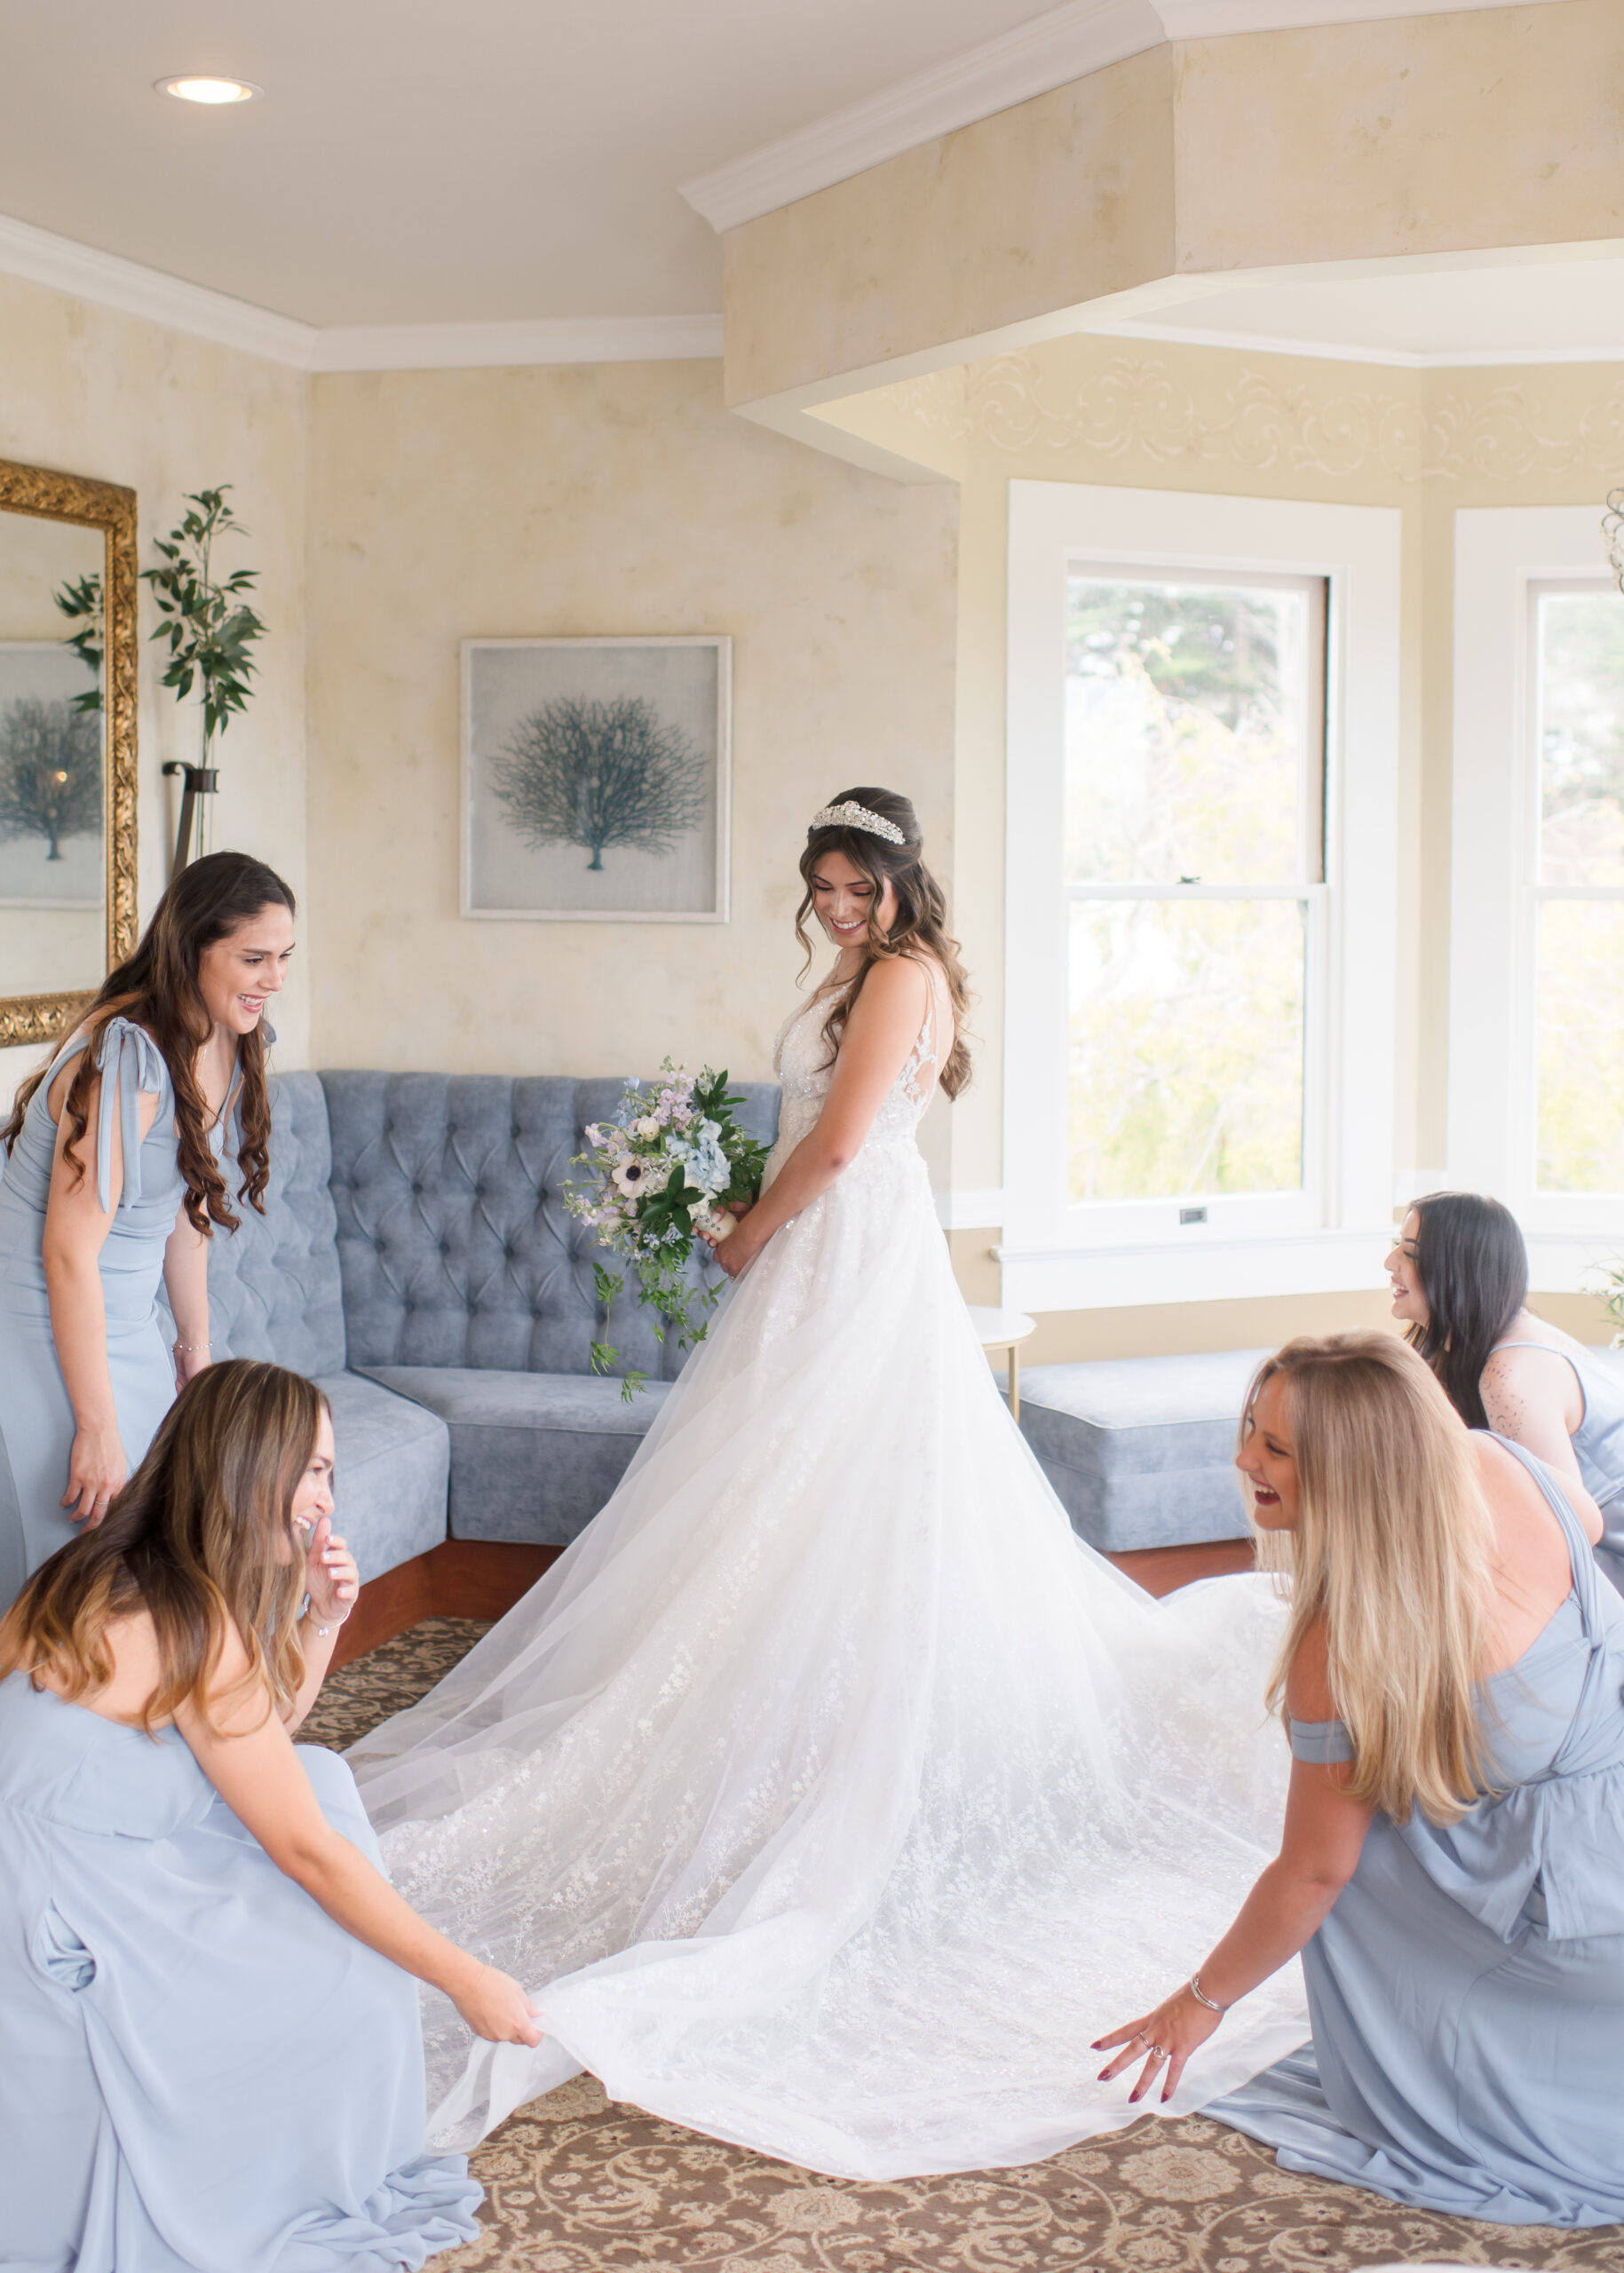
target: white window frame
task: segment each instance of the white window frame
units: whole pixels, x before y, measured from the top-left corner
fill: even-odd
[[[1528,1239],[1532,1286],[1539,1291],[1577,1291],[1624,1232],[1624,1194],[1540,1194],[1536,1185],[1535,977],[1539,783],[1533,630],[1533,589],[1554,583],[1594,587],[1608,574],[1598,506],[1462,509],[1454,516],[1454,634],[1447,1154],[1450,1184],[1498,1197],[1517,1216]]]
[[[1391,1231],[1397,908],[1400,511],[1388,509],[1034,481],[1010,482],[1009,530],[1004,1088],[1004,1241],[998,1249],[1005,1306],[1038,1311],[1340,1289],[1378,1284]],[[1075,1205],[1066,1181],[1067,887],[1064,867],[1066,576],[1108,570],[1323,577],[1327,584],[1325,885],[1311,889],[1308,977],[1312,1003],[1305,1031],[1304,1193],[1205,1200],[1207,1222],[1181,1224],[1179,1200]]]

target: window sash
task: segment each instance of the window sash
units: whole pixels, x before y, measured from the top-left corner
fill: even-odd
[[[1295,591],[1307,600],[1303,683],[1296,725],[1298,754],[1295,810],[1297,848],[1295,882],[1268,888],[1290,892],[1305,884],[1324,882],[1327,768],[1327,581],[1324,576],[1265,573],[1216,566],[1200,568],[1101,561],[1075,553],[1065,563],[1067,590],[1073,581],[1098,584],[1129,584],[1150,588],[1231,589],[1256,591]],[[1108,888],[1129,891],[1150,890],[1148,881]],[[1070,888],[1098,891],[1108,887],[1091,881]],[[1168,879],[1165,889],[1181,889]]]
[[[1624,1192],[1553,1191],[1538,1184],[1538,1076],[1537,928],[1542,903],[1573,899],[1605,904],[1624,886],[1542,884],[1538,873],[1541,815],[1537,606],[1542,590],[1606,591],[1595,510],[1584,506],[1461,508],[1454,516],[1454,631],[1447,1183],[1498,1197],[1517,1215],[1527,1238],[1533,1288],[1579,1291],[1624,1234]]]
[[[1398,583],[1402,517],[1396,509],[1014,479],[1010,485],[1003,1090],[1003,1299],[1041,1310],[1249,1295],[1377,1283],[1390,1235],[1397,911]],[[1064,874],[1067,575],[1115,580],[1217,582],[1224,571],[1254,586],[1318,579],[1327,606],[1324,883],[1167,884],[1074,883]],[[1279,1194],[1207,1196],[1205,1225],[1181,1225],[1179,1200],[1071,1203],[1067,1176],[1067,931],[1077,902],[1152,895],[1307,901],[1306,1191]]]

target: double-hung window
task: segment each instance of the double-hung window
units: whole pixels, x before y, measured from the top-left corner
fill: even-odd
[[[1243,1202],[1254,1221],[1314,1215],[1324,1148],[1308,1118],[1318,1092],[1307,1063],[1324,1021],[1325,579],[1143,570],[1074,562],[1068,575],[1065,827],[1069,923],[1068,1197],[1129,1230],[1144,1202],[1179,1201],[1186,1224]]]
[[[1004,1299],[1026,1308],[1074,1307],[1359,1284],[1373,1271],[1390,1187],[1398,516],[1371,510],[1016,482],[1010,509],[1005,1050]]]
[[[1465,510],[1455,516],[1455,657],[1448,1149],[1450,1181],[1502,1198],[1528,1232],[1535,1287],[1576,1288],[1624,1234],[1624,596],[1607,574],[1597,510],[1589,507]]]

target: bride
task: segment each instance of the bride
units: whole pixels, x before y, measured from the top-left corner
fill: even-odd
[[[963,1086],[965,982],[907,799],[863,787],[815,814],[800,867],[811,911],[838,952],[829,977],[779,1034],[782,1119],[762,1197],[717,1252],[734,1284],[610,1502],[564,1556],[430,1696],[364,1739],[350,1757],[396,1887],[437,1928],[527,1984],[547,2031],[538,2048],[476,2045],[444,1999],[426,2013],[435,2143],[469,2146],[519,2104],[587,2067],[609,2093],[673,2121],[832,2174],[873,2179],[1030,2161],[1137,2116],[1094,2076],[1089,2040],[1125,2006],[1154,2004],[1172,1968],[1197,1965],[1276,1846],[1289,1759],[1262,1696],[1283,1614],[1264,1579],[1220,1579],[1156,1603],[1078,1540],[1000,1398],[952,1277],[915,1130],[933,1089]],[[1309,2033],[1295,1963],[1194,2056],[1168,2113],[1188,2112],[1269,2065]]]

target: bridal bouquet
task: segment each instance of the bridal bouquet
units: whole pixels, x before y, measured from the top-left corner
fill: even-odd
[[[705,1315],[718,1298],[719,1289],[693,1285],[685,1273],[695,1232],[724,1239],[735,1227],[728,1203],[757,1199],[768,1150],[738,1126],[733,1109],[743,1101],[727,1092],[727,1074],[704,1067],[696,1078],[666,1058],[661,1083],[649,1089],[630,1080],[613,1119],[587,1127],[588,1151],[571,1164],[591,1171],[590,1184],[565,1188],[565,1205],[631,1267],[640,1300],[657,1314],[656,1338],[673,1329],[684,1349],[704,1338]],[[626,1284],[622,1275],[596,1265],[596,1292],[607,1314]],[[606,1342],[590,1344],[593,1371],[606,1374],[620,1355]],[[646,1376],[631,1372],[624,1379],[622,1396],[629,1401]]]

